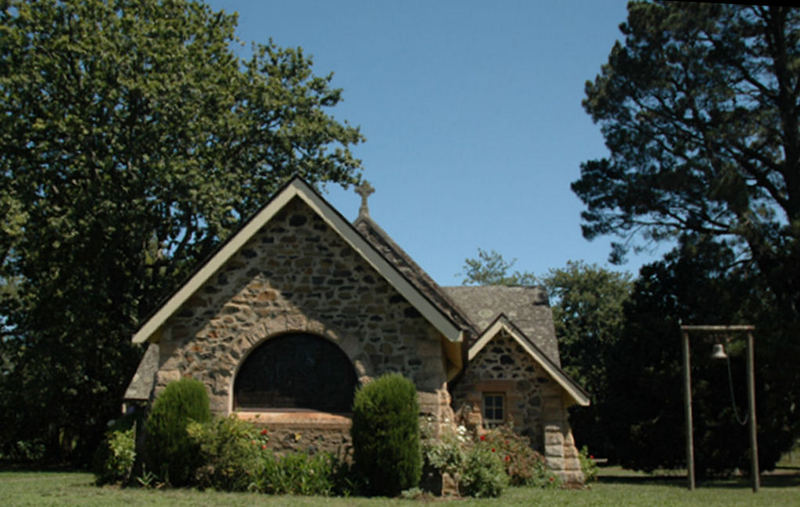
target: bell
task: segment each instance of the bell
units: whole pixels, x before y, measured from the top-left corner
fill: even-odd
[[[714,344],[711,356],[712,359],[727,359],[727,355],[724,349],[724,345],[720,343],[716,343],[718,344]]]

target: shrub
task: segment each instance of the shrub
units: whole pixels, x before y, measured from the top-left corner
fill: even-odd
[[[442,476],[445,472],[449,475],[457,488],[462,474],[468,448],[471,443],[466,436],[466,430],[462,425],[454,430],[447,428],[443,429],[437,439],[430,427],[433,421],[428,421],[427,425],[423,426],[422,452],[423,458],[423,485],[434,493],[439,494],[439,489],[444,486]]]
[[[147,469],[159,476],[163,481],[174,486],[182,486],[188,484],[199,464],[200,451],[198,445],[189,438],[186,428],[190,421],[205,422],[210,419],[209,402],[205,387],[201,382],[190,378],[185,378],[167,385],[154,402],[146,423],[146,463]]]
[[[321,453],[311,456],[302,452],[288,454],[282,457],[275,456],[271,451],[267,450],[258,457],[254,481],[250,489],[259,492],[273,494],[320,495],[327,496],[333,494],[336,484],[337,461],[328,453]]]
[[[597,468],[597,464],[593,456],[589,454],[587,446],[583,446],[579,453],[579,458],[584,478],[584,484],[588,485],[592,482],[596,481],[598,472]]]
[[[508,477],[505,472],[503,465],[496,452],[484,445],[475,445],[467,452],[460,482],[460,490],[462,494],[475,497],[499,497],[503,490],[508,484]]]
[[[397,496],[401,491],[419,486],[422,466],[418,413],[419,409],[414,383],[398,374],[389,374],[380,377],[360,388],[355,395],[353,407],[353,420],[351,430],[355,464],[358,472],[367,480],[370,491],[374,494]]]
[[[94,456],[93,471],[98,485],[113,483],[124,483],[129,479],[135,458],[135,432],[133,426],[133,418],[125,417],[113,423],[106,433]]]
[[[266,450],[269,439],[267,429],[258,430],[249,422],[238,419],[234,414],[228,417],[216,417],[206,423],[190,422],[187,426],[187,431],[190,438],[199,449],[201,465],[197,468],[194,478],[196,485],[202,488],[212,488],[225,491],[246,491],[255,478],[255,471],[259,454]]]
[[[481,437],[481,444],[495,451],[503,464],[511,485],[516,486],[549,486],[552,482],[549,477],[557,477],[547,468],[545,459],[541,454],[530,447],[530,440],[525,436],[517,434],[510,426],[500,426],[488,432]]]

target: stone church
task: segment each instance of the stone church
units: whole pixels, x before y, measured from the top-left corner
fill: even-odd
[[[545,455],[549,466],[567,483],[583,481],[566,409],[572,404],[589,405],[589,395],[561,369],[557,342],[547,296],[543,289],[530,287],[439,287],[369,216],[365,199],[372,189],[361,186],[362,204],[357,220],[349,222],[303,179],[294,178],[277,191],[270,201],[212,254],[181,287],[164,301],[133,336],[133,342],[149,345],[124,397],[127,404],[149,402],[169,382],[189,375],[207,386],[213,412],[248,419],[268,428],[276,447],[337,450],[349,442],[350,410],[354,389],[385,372],[399,372],[416,383],[422,415],[444,425],[453,422],[455,409],[488,427],[509,423]]]

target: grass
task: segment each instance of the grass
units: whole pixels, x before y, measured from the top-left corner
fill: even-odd
[[[587,490],[545,490],[526,488],[509,488],[500,499],[486,500],[458,500],[457,506],[488,505],[496,506],[515,505],[595,506],[599,505],[626,506],[655,505],[746,506],[800,505],[800,467],[788,467],[780,474],[763,476],[761,490],[755,494],[750,490],[750,483],[745,479],[722,480],[698,484],[698,489],[693,492],[687,491],[684,477],[658,477],[628,472],[616,468],[602,469],[600,481]],[[202,492],[195,490],[150,490],[134,488],[95,487],[92,474],[80,472],[48,472],[8,471],[0,473],[0,502],[4,505],[98,505],[190,505],[195,507],[209,505],[254,506],[265,505],[316,505],[345,506],[413,505],[419,502],[398,499],[334,498],[273,496],[243,493]]]

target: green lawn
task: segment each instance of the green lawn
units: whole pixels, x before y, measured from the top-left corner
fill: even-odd
[[[753,494],[746,480],[716,481],[712,483],[701,483],[696,491],[690,492],[685,489],[685,480],[680,477],[654,478],[646,475],[623,472],[618,469],[604,469],[600,481],[587,490],[544,490],[524,488],[511,488],[499,499],[458,501],[456,505],[561,505],[568,506],[609,505],[615,506],[714,505],[770,506],[775,505],[800,505],[800,468],[791,467],[788,474],[764,476],[760,493]],[[77,472],[31,472],[8,471],[0,473],[0,505],[189,505],[193,506],[214,505],[238,505],[252,507],[260,505],[328,505],[345,507],[367,505],[412,505],[416,503],[407,500],[387,499],[295,497],[274,497],[256,494],[239,494],[207,492],[192,490],[162,490],[124,489],[94,486],[92,474]]]

